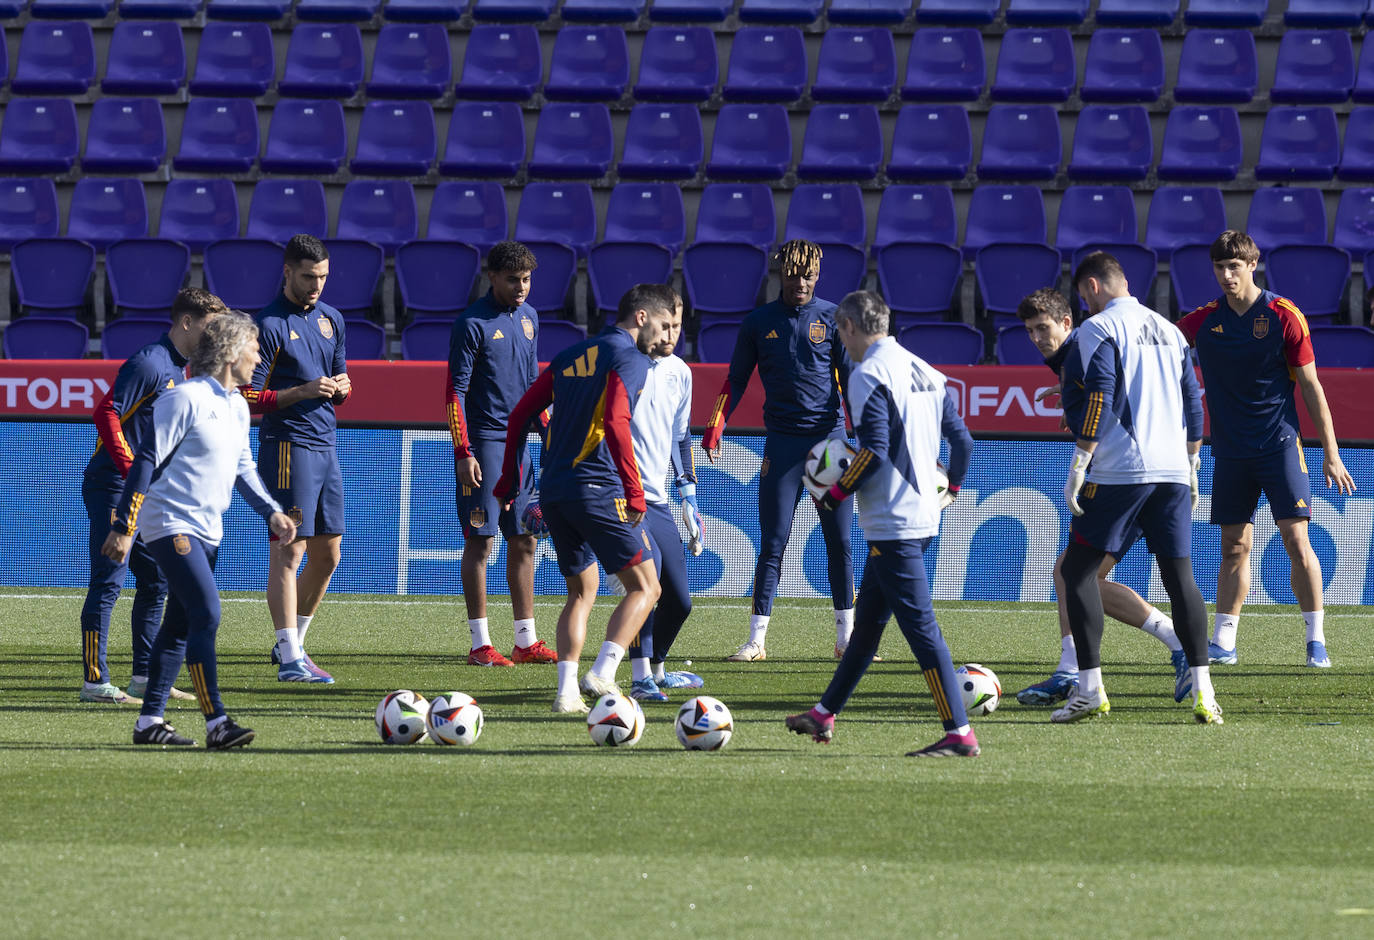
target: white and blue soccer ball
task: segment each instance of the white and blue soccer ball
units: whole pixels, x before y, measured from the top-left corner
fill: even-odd
[[[1001,690],[1000,682],[994,672],[987,667],[976,663],[970,663],[957,668],[955,673],[964,706],[968,715],[972,717],[987,715],[995,710],[1000,702]]]
[[[837,483],[849,468],[857,454],[853,447],[843,438],[829,438],[814,445],[808,453],[804,469],[803,482],[809,492],[817,499],[821,498],[830,487]]]
[[[733,732],[732,716],[727,706],[716,698],[702,695],[688,700],[680,708],[675,724],[675,732],[683,747],[689,750],[716,751],[728,744]]]
[[[403,689],[388,693],[377,706],[375,714],[376,727],[381,740],[388,744],[413,744],[423,740],[427,735],[426,718],[428,703],[424,696],[410,690]]]
[[[431,702],[426,715],[426,725],[430,739],[441,745],[469,746],[475,743],[481,734],[484,726],[484,714],[472,696],[461,692],[446,692],[435,697]]]
[[[618,747],[628,747],[637,744],[643,733],[645,722],[644,712],[638,702],[628,696],[608,694],[600,697],[588,714],[587,721],[589,734],[594,743],[601,746]]]

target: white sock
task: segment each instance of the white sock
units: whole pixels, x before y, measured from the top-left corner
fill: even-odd
[[[223,715],[215,718],[207,719],[206,724],[206,729],[207,733],[214,731],[219,726],[228,720],[228,715]]]
[[[297,635],[297,641],[303,650],[305,640],[308,628],[313,619],[313,615],[305,615],[307,616],[298,615],[296,619],[297,621],[296,631]]]
[[[971,728],[967,723],[958,727],[949,733],[954,735],[963,736],[967,735],[971,732]]]
[[[823,717],[833,714],[819,702],[814,708],[817,713]]]
[[[556,663],[557,677],[557,695],[561,698],[565,693],[578,694],[577,674],[579,662],[575,660],[560,660]]]
[[[1211,642],[1224,650],[1234,650],[1236,646],[1236,638],[1238,626],[1239,615],[1224,614],[1218,612],[1215,616],[1213,637]]]
[[[1181,644],[1177,638],[1171,618],[1165,615],[1156,608],[1151,607],[1150,612],[1144,623],[1140,625],[1140,629],[1160,640],[1172,651],[1182,650]]]
[[[854,612],[852,608],[842,610],[838,609],[834,611],[836,631],[836,645],[847,647],[852,633]]]
[[[491,645],[488,629],[488,618],[469,619],[468,624],[471,636],[471,648],[476,649]]]
[[[1100,667],[1079,670],[1079,694],[1086,696],[1095,696],[1098,692],[1103,691],[1102,673]]]
[[[655,663],[652,663],[652,675],[657,680],[664,680],[666,675],[664,664],[663,662],[659,662]]]
[[[300,646],[295,627],[276,630],[277,643],[280,661],[284,664],[294,662],[303,658],[303,652]]]
[[[1306,628],[1308,642],[1320,642],[1325,643],[1324,634],[1324,610],[1304,611],[1302,614]]]
[[[632,681],[637,682],[642,681],[651,677],[650,665],[648,657],[637,657],[631,659],[631,671]]]
[[[591,669],[591,673],[604,680],[614,680],[616,670],[625,653],[625,648],[608,640],[604,641]]]
[[[146,683],[148,680],[148,676],[140,676],[136,675],[131,677],[131,683]]]
[[[163,717],[159,716],[147,716],[141,715],[136,719],[135,731],[143,731],[152,726],[165,723]]]
[[[1076,650],[1072,634],[1061,638],[1061,658],[1055,671],[1062,672],[1078,673]]]
[[[770,615],[757,615],[755,614],[750,616],[750,642],[755,642],[760,644],[764,644],[769,623]]]
[[[527,648],[534,645],[538,640],[534,618],[520,619],[514,621],[514,638],[515,645],[521,648]]]
[[[1192,680],[1194,692],[1201,692],[1205,701],[1214,698],[1214,690],[1210,678],[1208,665],[1191,667]]]

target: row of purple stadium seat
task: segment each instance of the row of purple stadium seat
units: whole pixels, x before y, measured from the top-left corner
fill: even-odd
[[[473,0],[388,0],[383,7],[382,0],[297,0],[293,11],[300,20],[368,20],[380,13],[388,19],[453,21],[470,12],[478,20],[545,21],[557,12],[567,22],[637,21],[647,11],[651,22],[722,22],[734,11],[742,22],[815,24],[824,13],[829,24],[892,24],[902,22],[914,11],[918,23],[992,24],[1003,7],[1003,0],[829,0],[743,0],[721,0],[615,0]],[[1371,16],[1368,0],[1287,0],[1283,19],[1287,26],[1357,26]],[[1095,12],[1098,25],[1170,25],[1178,18],[1181,0],[1098,0]],[[1269,0],[1190,0],[1183,20],[1190,25],[1258,26],[1263,22]],[[1009,0],[1004,14],[1007,24],[1082,23],[1089,13],[1090,0]],[[27,8],[32,16],[42,18],[103,18],[115,9],[115,0],[7,0],[0,0],[0,16],[16,16]],[[293,9],[293,0],[207,0],[206,17],[237,20],[280,19]],[[202,0],[119,0],[119,15],[128,18],[168,17],[191,18],[201,10]]]
[[[987,75],[982,35],[972,28],[918,30],[911,39],[906,77],[898,87],[897,47],[887,29],[832,29],[822,39],[815,80],[808,85],[809,68],[802,31],[788,27],[746,27],[733,34],[723,97],[732,101],[797,101],[808,87],[815,100],[886,101],[895,89],[907,100],[975,100],[986,91]],[[348,98],[363,88],[371,97],[440,97],[455,85],[448,36],[440,24],[388,24],[379,31],[369,71],[358,26],[350,24],[301,24],[292,30],[277,89],[286,96]],[[533,25],[477,25],[470,34],[456,92],[460,97],[525,101],[540,87],[549,99],[616,101],[630,88],[630,61],[625,33],[620,27],[569,27],[558,31],[546,80],[539,36]],[[1100,29],[1091,38],[1080,88],[1072,37],[1065,29],[1013,29],[1003,34],[991,94],[993,101],[1065,101],[1078,89],[1084,101],[1158,101],[1166,86],[1163,46],[1158,32],[1146,29]],[[1270,98],[1280,103],[1374,101],[1374,43],[1363,43],[1357,65],[1349,32],[1338,30],[1293,30],[1280,40]],[[1193,29],[1184,37],[1173,94],[1181,102],[1247,102],[1257,93],[1259,70],[1254,35],[1249,30]],[[704,27],[653,27],[644,36],[638,79],[632,89],[635,100],[706,101],[719,83],[715,33]],[[109,94],[173,94],[186,84],[187,62],[180,26],[174,22],[122,22],[112,32],[101,88]],[[278,77],[270,30],[265,23],[210,23],[201,33],[192,94],[253,96],[266,93]],[[92,30],[87,23],[31,21],[23,31],[12,89],[23,94],[81,94],[96,80],[97,64]],[[9,73],[0,42],[0,75]]]

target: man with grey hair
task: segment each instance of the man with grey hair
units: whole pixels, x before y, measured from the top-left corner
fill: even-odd
[[[872,660],[889,618],[893,616],[915,655],[932,694],[946,733],[941,740],[907,755],[919,757],[977,756],[981,750],[968,722],[949,651],[936,622],[923,555],[938,530],[941,510],[953,500],[970,464],[973,441],[946,390],[946,377],[900,346],[888,332],[890,312],[879,295],[863,291],[847,294],[835,312],[836,328],[850,358],[856,363],[847,391],[860,449],[842,478],[827,490],[811,492],[821,507],[834,508],[859,491],[859,521],[869,542],[868,558],[855,607],[853,634],[827,689],[814,709],[787,717],[786,727],[824,744],[833,737],[834,717],[845,705]],[[943,496],[937,492],[937,460],[942,436],[950,442],[949,486]]]
[[[206,748],[223,749],[249,744],[255,732],[237,725],[226,715],[218,690],[215,639],[220,617],[220,599],[213,572],[222,531],[222,518],[235,488],[266,521],[272,534],[288,544],[296,536],[296,525],[268,493],[258,474],[249,441],[249,409],[237,388],[249,381],[259,360],[257,328],[244,313],[226,313],[209,322],[189,359],[193,377],[160,395],[154,408],[152,433],[140,445],[102,553],[115,562],[127,558],[136,532],[166,576],[170,590],[162,626],[153,643],[147,693],[133,733],[134,744],[194,745],[162,719],[173,679],[186,659],[197,701],[206,719]]]

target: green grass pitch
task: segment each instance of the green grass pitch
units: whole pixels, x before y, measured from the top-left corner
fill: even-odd
[[[482,670],[459,665],[468,645],[460,598],[329,597],[309,635],[312,655],[340,681],[331,688],[279,685],[266,659],[270,638],[262,596],[232,595],[219,636],[221,684],[230,714],[259,733],[248,749],[223,754],[132,747],[134,709],[78,704],[80,592],[8,589],[0,593],[0,863],[6,936],[417,937],[592,936],[1151,936],[1374,936],[1374,633],[1363,609],[1331,609],[1326,627],[1335,670],[1304,669],[1301,622],[1293,609],[1255,608],[1241,621],[1240,666],[1214,669],[1226,725],[1200,728],[1172,698],[1172,676],[1163,647],[1138,631],[1111,624],[1103,646],[1111,716],[1071,727],[1050,726],[1047,710],[1018,707],[1011,693],[1046,674],[1057,651],[1054,611],[1047,605],[941,603],[938,613],[957,662],[979,661],[997,670],[1006,693],[999,711],[974,723],[985,752],[976,760],[915,761],[900,755],[939,736],[934,707],[896,627],[825,747],[785,732],[782,716],[813,705],[834,670],[829,604],[780,600],[769,635],[767,663],[722,663],[744,635],[745,602],[700,600],[669,665],[688,659],[735,715],[735,739],[720,753],[684,753],[671,731],[675,706],[650,706],[644,740],[630,751],[593,748],[580,719],[551,716],[553,667]],[[477,696],[488,723],[472,749],[380,745],[372,712],[383,693],[403,686],[429,695],[455,688]],[[110,647],[116,682],[128,681],[128,600],[120,600]],[[204,727],[196,710],[175,702],[168,717],[199,741]],[[491,615],[499,648],[510,647],[509,608],[497,600]],[[603,598],[593,618],[587,655],[595,651],[612,600]],[[552,643],[557,598],[538,607],[540,635]]]

